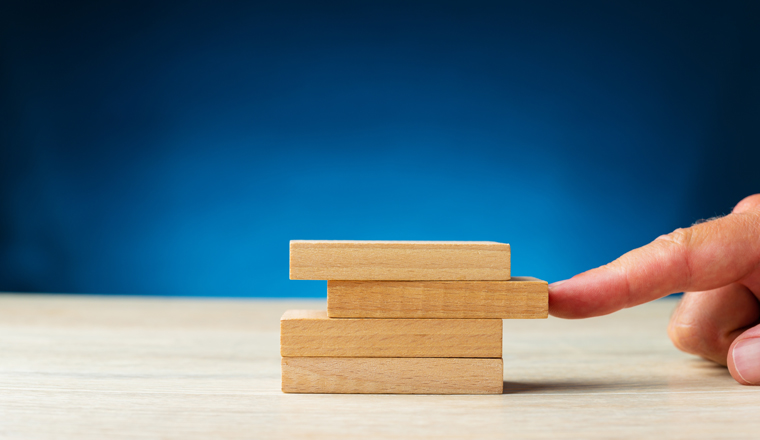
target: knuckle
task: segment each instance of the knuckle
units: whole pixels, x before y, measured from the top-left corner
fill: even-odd
[[[697,351],[699,351],[701,346],[700,335],[701,332],[693,326],[675,322],[671,322],[668,328],[668,335],[675,347],[682,351],[693,354],[698,354]]]
[[[690,228],[680,228],[668,234],[658,237],[658,240],[668,243],[673,244],[679,247],[689,248],[692,243],[693,235],[693,230]]]
[[[675,264],[674,269],[678,272],[678,276],[685,281],[683,285],[688,286],[692,286],[693,271],[691,258],[693,249],[697,246],[696,241],[696,234],[694,228],[679,228],[669,234],[659,237],[656,241],[662,251],[670,257],[672,262]]]
[[[751,210],[757,210],[760,206],[760,194],[754,194],[746,197],[737,204],[733,210],[734,213],[743,212]]]
[[[684,352],[704,357],[710,359],[714,359],[719,356],[723,350],[719,332],[708,325],[674,320],[670,322],[668,329],[668,334],[675,347]]]

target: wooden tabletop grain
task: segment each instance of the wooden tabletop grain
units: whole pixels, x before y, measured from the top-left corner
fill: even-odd
[[[666,323],[675,301],[663,300],[605,317],[579,321],[547,320],[510,320],[504,322],[504,394],[496,396],[289,395],[280,392],[279,318],[286,309],[324,309],[324,301],[284,301],[40,295],[0,295],[0,439],[86,439],[159,438],[163,439],[364,438],[750,438],[760,432],[760,387],[745,387],[733,382],[726,369],[675,350],[666,337]]]

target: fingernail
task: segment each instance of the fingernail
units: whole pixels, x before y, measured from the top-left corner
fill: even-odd
[[[558,281],[549,285],[549,288],[554,288],[559,286],[567,281],[568,280],[560,280],[562,281]]]
[[[733,359],[735,368],[737,372],[741,377],[745,381],[750,384],[756,385],[760,384],[760,338],[752,338],[738,342],[733,350]]]

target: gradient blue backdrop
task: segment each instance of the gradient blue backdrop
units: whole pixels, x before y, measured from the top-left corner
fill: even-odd
[[[744,196],[760,190],[760,11],[758,2],[562,1],[510,2],[179,2],[49,2],[13,0],[0,5],[0,290],[135,294],[233,296],[324,296],[324,282],[288,281],[288,239],[494,240],[512,243],[513,272],[555,281],[604,263],[679,226],[726,212]]]

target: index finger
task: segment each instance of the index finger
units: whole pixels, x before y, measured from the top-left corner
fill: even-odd
[[[641,304],[670,294],[684,291],[709,290],[740,280],[760,266],[760,210],[750,209],[684,229],[679,229],[670,234],[659,237],[651,243],[627,253],[611,263],[575,276],[568,280],[552,284],[549,293],[549,308],[552,315],[565,318],[580,318],[604,315],[625,308]]]

